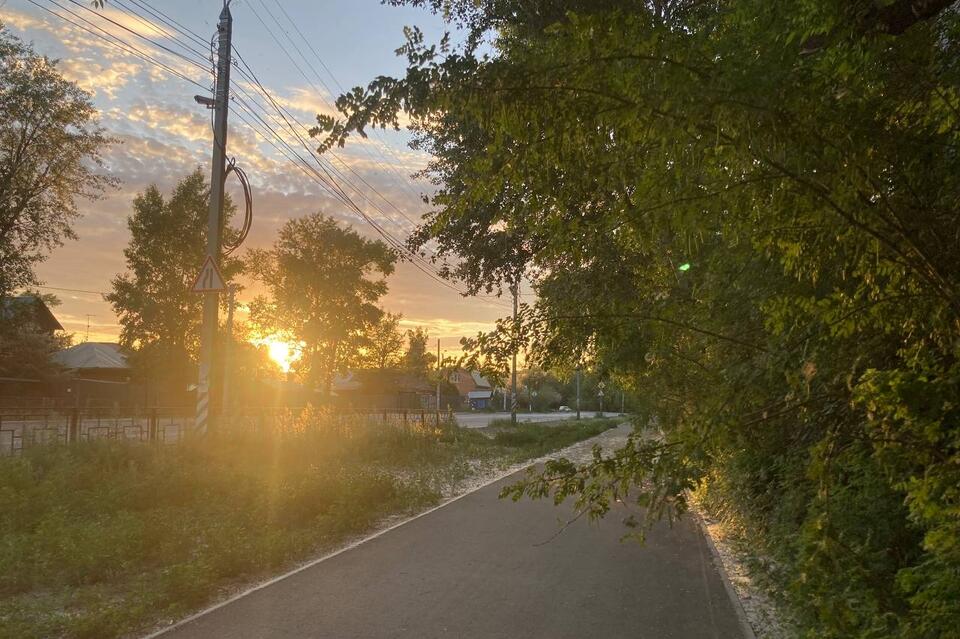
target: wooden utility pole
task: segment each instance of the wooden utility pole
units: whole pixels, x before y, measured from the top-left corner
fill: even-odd
[[[437,342],[437,376],[436,399],[436,409],[438,414],[439,414],[441,402],[441,390],[442,372],[441,359],[440,340],[438,337]]]
[[[581,379],[581,370],[578,364],[576,371],[576,419],[579,420],[581,419],[581,403],[580,399]]]
[[[208,218],[207,243],[207,258],[213,260],[214,265],[219,266],[221,249],[222,215],[228,126],[230,71],[231,59],[232,21],[228,0],[225,2],[219,17],[218,30],[219,46],[214,105],[214,121],[210,203]],[[204,292],[200,353],[199,376],[197,389],[196,428],[197,433],[206,433],[211,420],[210,399],[214,385],[213,364],[218,325],[218,290]]]

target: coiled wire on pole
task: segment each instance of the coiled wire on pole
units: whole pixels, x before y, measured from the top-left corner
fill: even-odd
[[[244,208],[244,218],[243,223],[235,239],[232,241],[224,235],[223,244],[223,254],[228,255],[237,249],[243,243],[247,236],[251,227],[253,215],[252,200],[252,191],[246,174],[242,168],[237,166],[235,158],[230,158],[227,162],[226,170],[224,173],[224,183],[231,172],[235,173],[241,184],[243,190],[245,203]]]

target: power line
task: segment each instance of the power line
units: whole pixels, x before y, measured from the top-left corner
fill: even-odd
[[[82,3],[77,0],[66,0],[79,7],[120,28],[164,51],[187,62],[187,63],[197,67],[202,71],[206,72],[207,68],[182,54],[141,34],[97,11]]]
[[[235,114],[283,155],[292,162],[312,180],[322,186],[329,194],[352,210],[358,213],[364,221],[371,225],[386,242],[390,246],[400,254],[406,250],[402,243],[387,232],[374,220],[357,207],[329,176],[321,173],[291,147],[262,116],[251,107],[241,98],[235,96],[236,100],[244,111],[260,122],[259,126],[254,125],[240,113]],[[464,294],[460,289],[437,274],[429,271],[412,259],[413,266],[436,282],[459,293]],[[287,150],[279,148],[274,140],[279,141]],[[266,135],[263,130],[267,131]]]
[[[313,53],[315,58],[337,86],[341,93],[346,93],[343,87],[331,70],[324,62],[318,51],[313,45],[304,35],[297,24],[290,16],[279,0],[274,0],[275,3],[299,36],[309,50]],[[386,159],[379,147],[374,146],[374,150],[386,161],[386,165],[391,172],[399,178],[398,182],[414,195],[414,197],[419,199],[420,195],[413,191],[409,184],[409,177],[405,178]],[[390,155],[398,162],[402,162],[390,148],[384,143],[385,148]],[[333,92],[318,74],[316,74],[321,83],[328,91],[332,96]],[[375,129],[373,134],[377,135]],[[290,38],[289,33],[285,32]]]
[[[418,255],[405,246],[403,242],[384,229],[371,217],[367,214],[346,194],[329,172],[333,167],[325,167],[290,121],[291,117],[272,97],[243,59],[241,53],[236,53],[246,71],[241,67],[237,68],[244,75],[250,74],[252,83],[260,87],[261,91],[274,107],[286,125],[318,164],[322,174],[294,150],[273,127],[242,98],[235,96],[236,100],[252,116],[256,118],[265,129],[290,152],[282,154],[293,162],[310,177],[320,184],[337,199],[359,215],[391,246],[400,253],[405,254],[415,267],[436,282],[461,294],[466,295],[461,289],[445,279]],[[238,85],[241,93],[249,98],[249,94]],[[363,195],[361,191],[347,181],[350,186]],[[260,135],[264,134],[255,128]]]
[[[149,29],[159,32],[172,42],[180,46],[184,51],[197,56],[206,63],[208,54],[203,50],[199,50],[190,45],[183,42],[179,38],[172,34],[161,24],[156,23],[148,17],[144,16],[122,0],[112,0],[112,2],[126,13],[134,18]],[[207,45],[203,43],[204,48]]]
[[[108,295],[108,293],[102,291],[98,291],[78,289],[58,287],[44,286],[36,285],[35,288],[47,290],[53,290],[65,292],[70,292],[90,294],[104,296]]]
[[[310,78],[288,50],[280,41],[269,26],[264,21],[251,3],[247,4],[254,15],[294,67],[314,90],[326,107],[334,109],[323,97],[323,93]],[[351,167],[335,153],[331,151],[330,155],[346,169],[352,173],[372,190],[378,196],[395,210],[408,222],[413,226],[417,227],[417,222],[408,217],[405,212],[368,183]],[[303,53],[293,40],[286,33],[288,41],[292,44],[308,67],[310,66]],[[267,12],[281,30],[283,30],[282,26],[267,6],[261,1],[261,5]],[[332,93],[327,85],[317,76],[328,93]],[[309,135],[309,129],[303,128]],[[370,158],[375,162],[375,158]]]
[[[185,26],[162,11],[153,7],[145,0],[129,0],[132,2],[172,28],[204,47],[208,46],[209,43],[201,35]]]
[[[47,7],[40,4],[34,0],[26,0],[44,11],[68,23],[81,30],[102,40],[108,44],[148,63],[163,69],[175,76],[204,90],[209,89],[179,71],[171,67],[142,51],[135,46],[99,27],[66,7],[61,6],[52,0],[47,0],[59,9],[68,13],[110,36],[109,38]]]

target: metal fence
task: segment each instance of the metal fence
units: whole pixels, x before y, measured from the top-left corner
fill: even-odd
[[[120,411],[73,409],[52,409],[41,406],[33,409],[0,410],[0,456],[15,455],[32,446],[54,444],[64,444],[105,439],[165,443],[179,443],[194,432],[194,417],[187,408],[158,408],[136,411]],[[305,408],[301,407],[268,408],[220,416],[220,427],[224,432],[239,431],[265,431],[275,428],[283,422],[292,422],[299,418]],[[331,414],[344,419],[362,416],[370,421],[401,426],[441,426],[453,420],[451,416],[432,411],[397,409],[357,410],[338,410]]]
[[[180,441],[193,429],[193,417],[181,413],[153,410],[132,414],[120,414],[103,411],[87,411],[74,409],[66,411],[36,410],[30,411],[5,411],[0,414],[0,455],[16,454],[30,446],[58,443],[62,444],[103,439],[164,442],[169,443]]]

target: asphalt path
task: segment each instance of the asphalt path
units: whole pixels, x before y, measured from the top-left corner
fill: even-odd
[[[498,490],[516,476],[479,490],[369,540],[208,611],[162,634],[163,639],[294,639],[412,638],[513,639],[618,638],[645,639],[738,639],[744,636],[736,612],[697,525],[686,518],[676,525],[656,525],[644,545],[623,541],[622,507],[614,509],[600,525],[577,520],[558,534],[562,522],[571,519],[570,506],[554,507],[550,501],[499,501]]]
[[[487,413],[483,412],[459,412],[454,414],[459,426],[466,428],[480,428],[488,426],[495,419],[510,419],[510,412]],[[554,412],[552,413],[518,413],[518,422],[537,422],[558,421],[576,418],[576,412]],[[582,411],[581,416],[584,420],[596,416],[596,411]],[[620,413],[606,412],[602,416],[609,417],[618,416]]]

